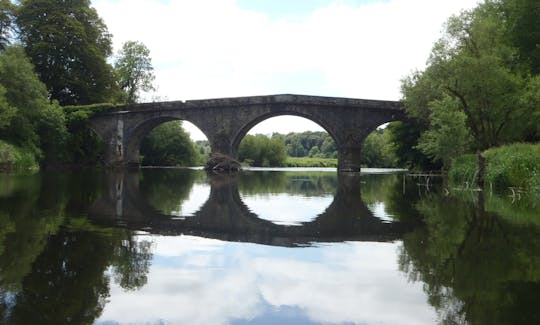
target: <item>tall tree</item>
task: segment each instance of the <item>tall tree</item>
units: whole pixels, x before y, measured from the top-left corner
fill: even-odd
[[[440,129],[422,138],[425,144],[419,146],[427,154],[447,161],[451,156],[460,153],[455,147],[442,146],[448,139],[449,134],[441,129],[441,118],[453,119],[455,129],[460,129],[463,144],[467,143],[465,130],[456,123],[462,120],[474,138],[473,149],[482,150],[505,143],[522,139],[525,126],[531,113],[529,105],[523,105],[522,100],[530,80],[517,69],[515,63],[516,50],[506,40],[506,31],[500,1],[486,0],[476,8],[449,19],[443,36],[434,46],[425,71],[416,73],[403,81],[402,88],[406,108],[411,115],[422,120],[430,128]],[[448,113],[436,113],[437,110],[446,110]],[[433,147],[438,143],[440,148]]]
[[[109,101],[115,93],[115,82],[112,67],[106,62],[106,58],[111,54],[111,37],[106,26],[97,13],[95,9],[91,8],[89,0],[22,0],[16,14],[16,20],[19,30],[20,38],[41,79],[46,85],[52,99],[57,99],[61,105],[76,104],[85,104]]]
[[[125,93],[127,103],[134,103],[138,101],[140,91],[150,91],[154,90],[153,84],[152,84],[155,78],[153,71],[149,49],[142,43],[134,41],[126,41],[123,45],[118,54],[117,60],[115,63],[115,70],[120,87]]]

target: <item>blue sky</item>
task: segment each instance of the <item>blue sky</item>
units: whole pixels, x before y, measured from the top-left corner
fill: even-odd
[[[143,96],[145,100],[181,100],[278,94],[284,93],[389,100],[400,100],[400,79],[413,71],[424,67],[433,43],[437,40],[447,18],[463,9],[474,7],[477,0],[392,0],[376,1],[354,0],[201,0],[92,0],[93,4],[113,35],[114,48],[118,49],[124,41],[133,40],[141,41],[149,48],[155,69],[157,92]],[[316,124],[287,118],[277,118],[257,125],[254,132],[263,133],[300,131],[317,129]]]

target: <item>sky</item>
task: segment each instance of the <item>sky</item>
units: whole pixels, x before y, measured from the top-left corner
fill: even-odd
[[[124,42],[130,40],[140,41],[149,48],[155,70],[157,91],[143,96],[144,101],[183,100],[279,94],[295,94],[389,100],[400,100],[400,79],[417,69],[423,69],[433,44],[441,35],[445,21],[452,15],[475,6],[478,0],[93,0],[92,4],[104,20],[113,37],[115,54]],[[322,129],[314,123],[304,119],[292,117],[278,117],[264,121],[248,133],[297,132]],[[195,140],[205,137],[189,125],[188,130]]]

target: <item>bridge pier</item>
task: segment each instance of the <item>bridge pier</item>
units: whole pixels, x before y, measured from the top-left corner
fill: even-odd
[[[356,145],[343,147],[338,147],[338,172],[359,172],[361,169],[361,165],[362,151],[361,144]]]

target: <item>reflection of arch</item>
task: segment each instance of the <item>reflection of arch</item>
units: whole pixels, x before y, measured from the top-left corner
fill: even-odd
[[[239,145],[248,132],[254,127],[260,123],[271,118],[281,116],[295,116],[304,118],[313,122],[317,124],[321,127],[331,136],[333,141],[337,143],[336,140],[337,139],[335,134],[333,134],[332,129],[326,124],[324,120],[314,115],[309,115],[302,112],[297,112],[292,110],[287,107],[284,107],[283,110],[276,110],[260,116],[258,116],[244,124],[237,132],[233,137],[232,146],[233,152],[238,152]]]
[[[242,201],[237,188],[236,178],[227,176],[215,176],[210,178],[211,190],[208,200],[193,216],[182,218],[162,214],[146,203],[138,189],[138,173],[117,174],[109,173],[106,186],[108,195],[103,197],[94,203],[89,212],[90,216],[100,222],[127,225],[130,229],[144,230],[153,233],[168,235],[186,234],[224,240],[251,242],[270,245],[287,246],[308,245],[313,242],[326,242],[352,240],[361,241],[392,241],[400,238],[406,229],[405,225],[398,223],[386,223],[375,217],[360,199],[360,180],[358,175],[350,174],[339,175],[338,189],[331,205],[313,221],[304,223],[298,226],[290,226],[280,225],[258,218]]]

